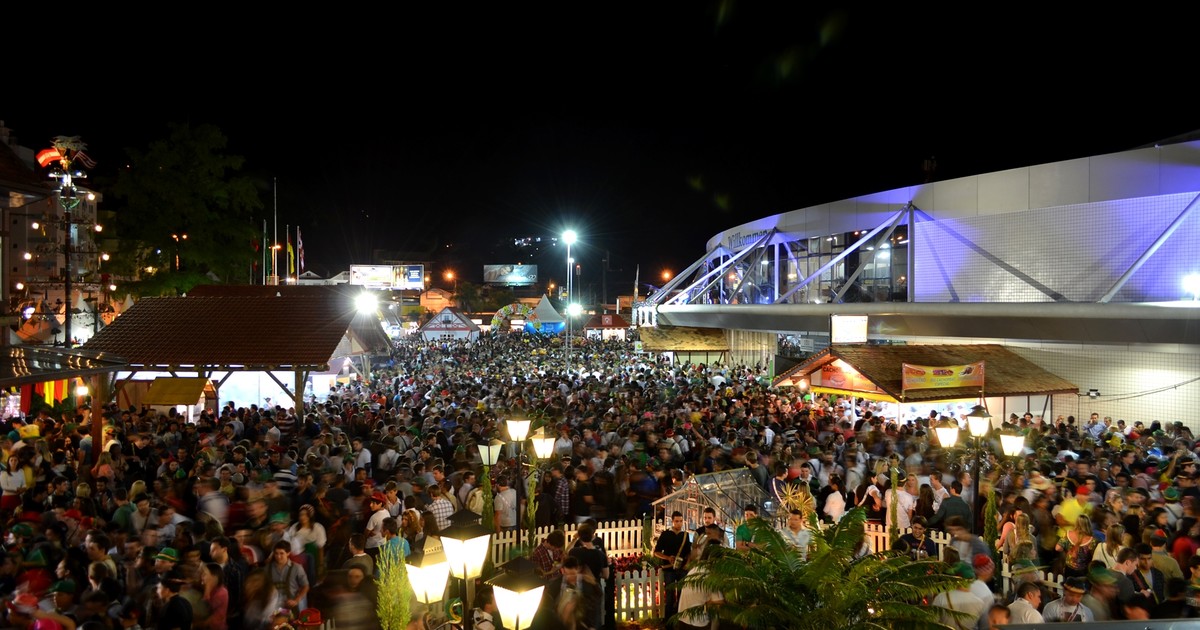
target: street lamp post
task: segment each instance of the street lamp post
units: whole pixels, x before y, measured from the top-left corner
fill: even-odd
[[[985,437],[990,429],[990,422],[991,416],[982,405],[975,405],[967,415],[968,432],[974,440],[974,464],[972,468],[972,477],[974,493],[972,503],[973,517],[976,533],[979,533],[982,529],[980,502],[982,495],[980,485],[980,459]]]
[[[449,562],[451,575],[464,581],[464,609],[468,611],[472,609],[474,594],[474,578],[480,577],[484,565],[490,553],[492,530],[486,528],[479,523],[479,515],[464,508],[451,516],[451,526],[440,532],[444,551]]]

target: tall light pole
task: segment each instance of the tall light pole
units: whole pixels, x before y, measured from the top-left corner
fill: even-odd
[[[568,314],[566,330],[565,370],[569,379],[570,365],[571,343],[572,324],[570,312],[571,308],[574,304],[573,282],[572,278],[573,270],[573,260],[571,256],[571,247],[576,242],[578,237],[577,233],[573,230],[568,229],[562,234],[562,238],[567,247],[566,254],[566,269],[567,277],[566,282],[568,301]]]
[[[57,200],[63,210],[62,220],[55,220],[64,230],[63,246],[64,266],[63,282],[64,286],[64,347],[72,348],[72,265],[73,244],[72,239],[73,226],[87,223],[76,219],[72,212],[79,207],[83,201],[74,180],[87,178],[87,174],[80,166],[94,167],[94,162],[85,154],[86,145],[76,136],[56,136],[52,142],[52,148],[41,151],[37,154],[37,160],[41,166],[46,167],[54,164],[49,176],[58,182]],[[93,227],[97,233],[103,229],[96,223]],[[92,198],[91,192],[86,197]]]
[[[974,463],[972,471],[973,478],[974,494],[972,503],[973,517],[976,533],[983,533],[980,501],[982,497],[980,485],[980,458],[984,443],[984,438],[992,427],[990,422],[991,416],[983,405],[975,405],[967,415],[968,432],[975,440],[974,457]]]

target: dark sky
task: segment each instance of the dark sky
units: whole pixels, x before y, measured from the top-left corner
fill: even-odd
[[[323,6],[307,16],[193,16],[172,27],[95,29],[59,50],[34,28],[14,44],[24,62],[9,73],[0,116],[26,146],[42,149],[53,135],[80,135],[102,166],[121,162],[124,148],[166,136],[168,122],[214,123],[229,136],[230,152],[247,157],[245,172],[279,183],[278,223],[303,227],[309,265],[333,273],[352,263],[367,263],[373,249],[423,250],[432,246],[465,278],[479,280],[482,264],[516,262],[492,244],[514,235],[555,235],[572,226],[582,234],[577,256],[595,283],[604,251],[611,255],[609,280],[627,287],[638,264],[644,280],[666,268],[676,271],[702,254],[705,240],[722,229],[769,214],[925,181],[923,160],[936,156],[939,179],[1132,148],[1200,128],[1191,99],[1197,58],[1184,16],[1117,14],[988,13],[967,4],[954,13],[896,7],[839,9],[831,3],[679,2],[524,4],[499,10],[460,5],[380,11]],[[77,84],[49,70],[63,58]],[[543,261],[542,280],[562,270]]]

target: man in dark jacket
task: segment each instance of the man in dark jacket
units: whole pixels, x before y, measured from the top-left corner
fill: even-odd
[[[971,508],[961,496],[962,486],[960,481],[954,480],[950,487],[950,496],[943,500],[938,510],[928,522],[930,528],[939,528],[944,529],[946,520],[953,516],[961,516],[966,523],[968,530],[973,531],[973,516]]]

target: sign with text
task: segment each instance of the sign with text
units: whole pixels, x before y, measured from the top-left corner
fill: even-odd
[[[923,366],[904,363],[902,367],[902,386],[904,390],[915,389],[974,387],[983,388],[985,374],[984,361],[963,365],[939,366]]]
[[[400,265],[396,267],[397,271],[396,276],[396,288],[402,290],[422,290],[425,288],[424,283],[424,270],[423,265]]]
[[[876,385],[844,361],[839,359],[822,366],[819,371],[811,375],[811,383],[815,386],[822,386],[846,390],[865,391],[863,392],[879,391]]]

